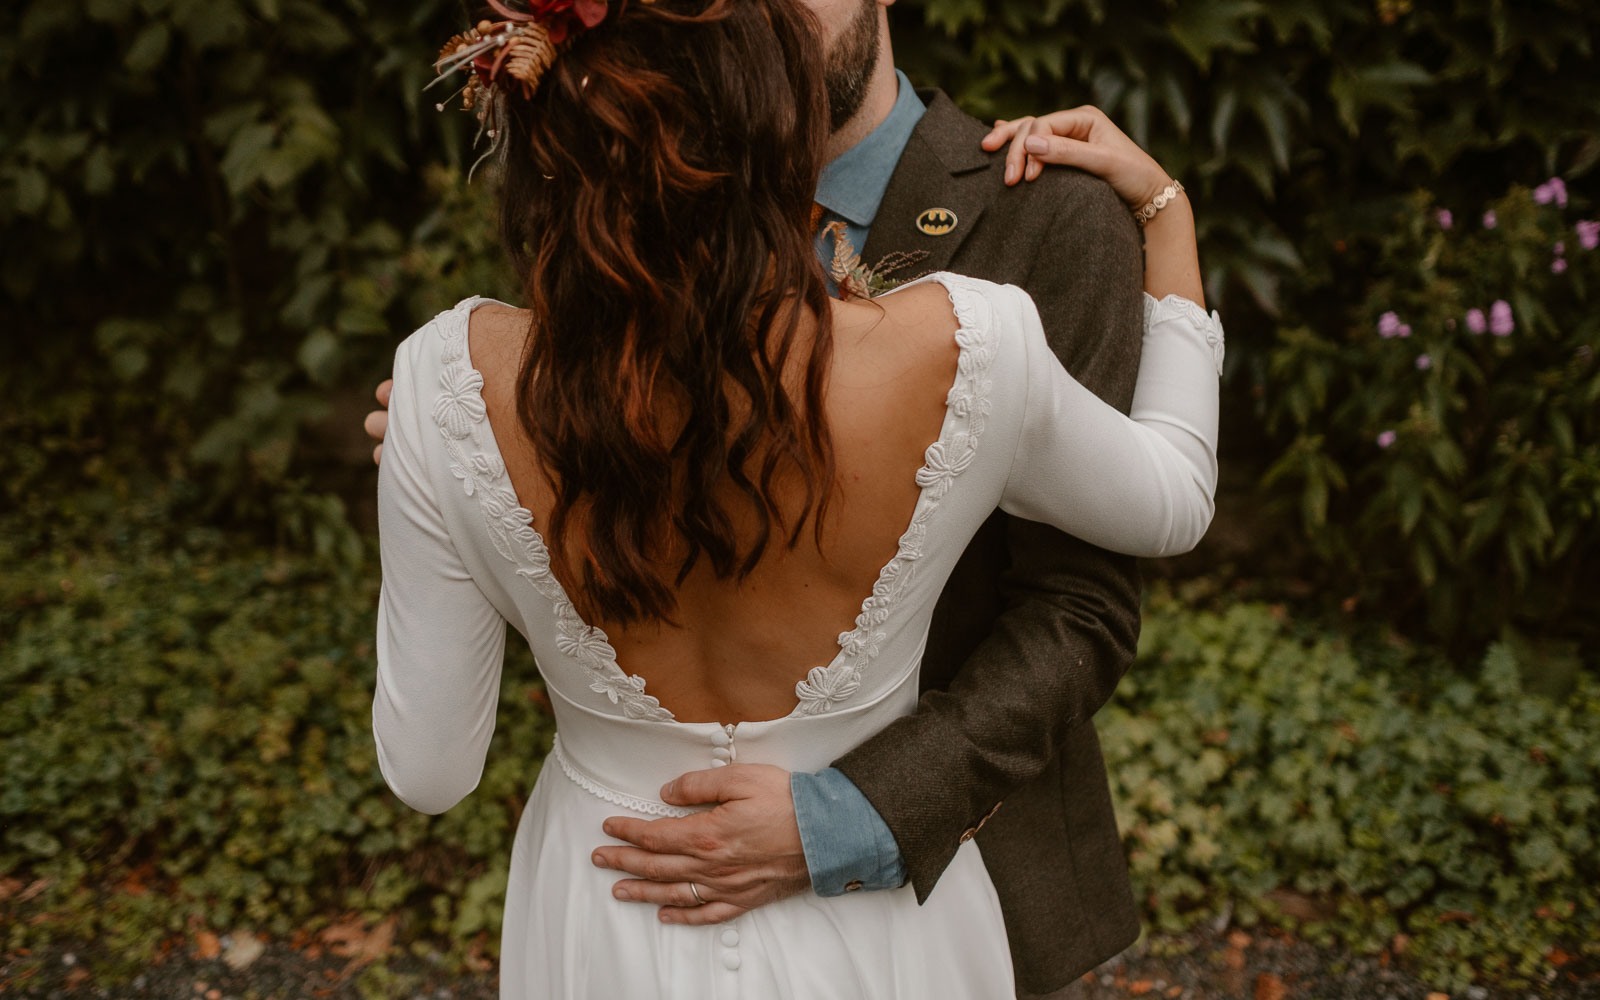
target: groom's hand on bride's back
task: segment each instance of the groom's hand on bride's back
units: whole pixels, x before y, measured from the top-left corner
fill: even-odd
[[[365,419],[363,427],[366,433],[378,442],[373,451],[373,459],[376,464],[381,462],[381,453],[387,429],[388,417],[387,410],[393,383],[393,379],[387,379],[378,385],[375,396],[381,408],[370,412]]]
[[[735,765],[685,773],[662,789],[662,801],[677,806],[713,804],[715,808],[686,817],[647,821],[632,817],[611,817],[604,822],[604,833],[632,846],[610,845],[597,847],[591,859],[597,866],[634,876],[612,886],[615,899],[657,905],[662,922],[698,925],[723,923],[755,908],[810,890],[811,882],[793,804],[789,772],[771,765]],[[704,905],[697,904],[690,882],[696,885]]]

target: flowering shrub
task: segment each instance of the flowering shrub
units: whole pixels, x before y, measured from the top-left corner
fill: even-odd
[[[1594,630],[1595,594],[1579,584],[1582,566],[1600,556],[1600,408],[1600,313],[1600,224],[1574,211],[1565,183],[1556,177],[1532,191],[1517,188],[1468,225],[1456,222],[1469,213],[1435,208],[1421,195],[1401,214],[1370,262],[1371,286],[1335,322],[1289,325],[1271,353],[1266,405],[1272,427],[1292,439],[1265,483],[1299,505],[1300,523],[1314,553],[1350,593],[1381,600],[1387,612],[1422,611],[1438,633],[1454,640],[1480,639],[1507,625]]]

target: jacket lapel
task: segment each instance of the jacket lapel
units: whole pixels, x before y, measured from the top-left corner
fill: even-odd
[[[941,90],[919,91],[928,109],[909,138],[869,232],[862,258],[871,267],[891,254],[925,252],[927,256],[894,277],[903,280],[928,272],[948,269],[954,257],[996,195],[996,184],[987,174],[993,160],[979,145],[986,130],[963,112]],[[925,213],[941,208],[955,215],[955,228],[942,236],[925,232],[918,226]]]

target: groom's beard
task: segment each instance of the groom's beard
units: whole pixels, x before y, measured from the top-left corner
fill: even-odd
[[[831,130],[837,133],[858,113],[867,95],[872,75],[879,57],[880,43],[877,0],[863,0],[858,13],[827,54],[825,81],[830,106]]]

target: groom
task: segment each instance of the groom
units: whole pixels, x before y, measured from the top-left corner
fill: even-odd
[[[619,898],[661,906],[663,921],[712,924],[801,891],[831,896],[911,885],[922,903],[960,846],[975,836],[1004,912],[1020,998],[1070,997],[1078,977],[1136,940],[1139,925],[1092,715],[1105,704],[1135,655],[1141,591],[1135,559],[1102,551],[1047,527],[996,513],[978,533],[954,571],[936,609],[921,672],[923,694],[916,713],[896,721],[817,775],[741,764],[685,774],[662,790],[663,800],[678,805],[718,803],[716,808],[681,819],[610,818],[604,833],[633,846],[597,845],[592,861],[627,876],[614,889]],[[834,135],[818,189],[819,252],[827,263],[834,249],[819,230],[840,221],[867,265],[899,252],[919,256],[910,274],[943,269],[1022,287],[1036,300],[1052,348],[1080,382],[1125,413],[1130,408],[1143,331],[1141,246],[1132,216],[1106,182],[1072,169],[1051,170],[1021,188],[1022,164],[980,146],[988,132],[938,91],[915,92],[893,65],[887,9],[895,0],[805,0],[825,26]],[[373,414],[368,429],[382,438],[383,414]]]

